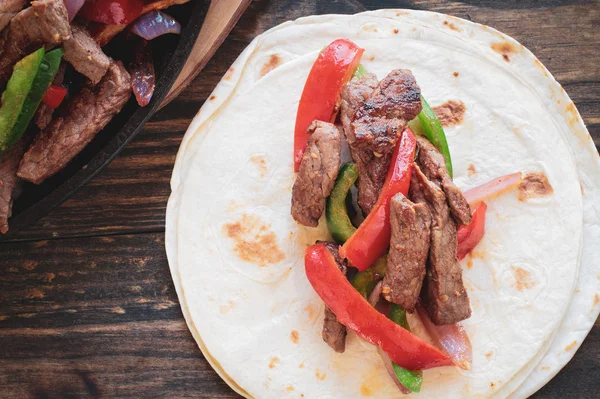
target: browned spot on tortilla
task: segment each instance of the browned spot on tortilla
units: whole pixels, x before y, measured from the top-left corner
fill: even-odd
[[[471,256],[469,256],[467,260],[467,268],[470,269],[473,267],[473,261]]]
[[[452,30],[460,32],[461,30],[453,23],[446,20],[442,23],[446,26]]]
[[[543,197],[551,196],[553,193],[553,189],[549,182],[545,173],[541,172],[532,172],[524,175],[523,179],[518,188],[518,198],[520,201],[524,201],[530,198]]]
[[[486,259],[486,255],[485,252],[477,251],[473,250],[472,252],[471,250],[470,256],[474,259],[480,259],[484,260]]]
[[[491,46],[492,50],[500,54],[507,54],[505,55],[514,54],[520,52],[520,49],[518,48],[513,44],[507,41],[503,41],[503,42],[492,43]]]
[[[406,11],[397,11],[396,14],[396,16],[407,15],[410,13]]]
[[[506,54],[502,54],[503,59],[507,62],[510,62],[510,57]]]
[[[265,177],[268,171],[267,163],[265,159],[262,155],[255,155],[251,156],[250,160],[258,169],[260,173],[260,177],[263,178]]]
[[[593,306],[595,307],[600,301],[600,297],[596,292],[594,295]]]
[[[485,354],[485,355],[488,360],[491,359],[491,358],[493,354],[493,352],[491,351]]]
[[[234,241],[234,251],[240,259],[257,265],[261,267],[280,262],[285,258],[285,254],[282,252],[277,243],[277,238],[274,232],[270,230],[270,224],[265,224],[257,216],[244,214],[240,220],[234,223],[225,224],[223,229],[226,235]]]
[[[45,297],[45,295],[41,290],[37,289],[33,288],[35,289],[31,289],[26,293],[25,298],[28,299],[41,299]]]
[[[472,176],[476,174],[477,172],[476,168],[475,168],[474,164],[470,163],[467,169],[467,172],[468,176]]]
[[[276,366],[280,361],[278,357],[276,356],[272,357],[271,356],[270,362],[268,366],[271,369],[275,368]]]
[[[565,351],[569,351],[573,349],[574,349],[577,344],[577,341],[576,340],[572,342],[572,343],[565,347]]]
[[[296,330],[292,330],[290,334],[290,338],[294,344],[298,344],[299,340],[299,332]]]
[[[209,98],[210,101],[212,101],[216,99],[216,96],[215,95],[211,95]]]
[[[223,314],[227,313],[233,309],[236,303],[231,300],[229,300],[228,303],[220,306],[220,313]]]
[[[294,391],[294,387],[290,385],[289,385],[285,387],[286,391]]]
[[[580,182],[580,190],[582,195],[585,195],[585,192],[584,187]]]
[[[396,27],[394,30],[393,28],[393,33],[396,34],[400,33],[399,32],[399,31]]]
[[[519,267],[510,266],[514,275],[515,281],[514,288],[519,291],[523,291],[525,289],[529,289],[536,285],[536,282],[533,280],[531,280],[531,273]]]
[[[573,125],[577,123],[579,119],[575,105],[572,101],[565,108],[565,112],[567,116],[567,120],[570,126],[573,127]]]
[[[548,366],[543,366],[542,365],[541,370],[546,371],[550,369]]]
[[[306,306],[305,305],[304,310],[307,314],[310,320],[314,322],[318,316],[317,309],[315,309],[314,305],[310,305],[310,304]]]
[[[543,65],[539,60],[540,59],[535,58],[534,61],[534,65],[543,72],[545,76],[548,76],[548,74],[545,67]]]
[[[490,387],[493,388],[495,387],[495,384],[492,382],[490,382]]]
[[[30,271],[34,270],[38,265],[38,262],[36,261],[31,260],[27,260],[23,262],[22,267],[27,270]]]
[[[317,367],[315,374],[315,375],[317,379],[322,381],[323,380],[326,378],[326,373],[322,373]]]
[[[442,126],[447,127],[451,126],[458,125],[463,121],[465,114],[466,110],[466,106],[462,101],[458,100],[449,100],[443,104],[432,108],[436,115],[441,122]]]
[[[456,77],[460,76],[459,75],[459,72],[455,71],[454,73],[453,71],[453,76]]]
[[[305,362],[303,361],[299,366],[299,368],[304,368]]]
[[[230,67],[225,74],[223,78],[223,80],[230,80],[234,72],[234,68],[232,67]]]
[[[360,392],[362,396],[368,397],[373,395],[373,392],[371,388],[367,383],[363,382],[360,387]]]
[[[369,57],[369,61],[374,61],[375,60],[375,56],[373,55]]]
[[[262,67],[260,71],[260,76],[262,77],[276,68],[280,65],[281,65],[283,60],[282,60],[280,56],[276,54],[271,54],[268,60]]]

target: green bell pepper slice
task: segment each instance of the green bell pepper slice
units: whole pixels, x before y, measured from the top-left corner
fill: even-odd
[[[334,187],[326,203],[326,218],[328,227],[333,238],[338,244],[343,244],[356,230],[349,218],[346,200],[350,190],[358,178],[358,169],[354,163],[347,163],[341,169],[336,180]]]
[[[441,123],[434,112],[425,99],[421,95],[422,105],[422,111],[418,114],[417,118],[420,123],[421,129],[416,129],[419,131],[440,151],[444,158],[447,169],[451,178],[453,177],[453,171],[451,158],[446,136]]]
[[[351,283],[364,298],[368,300],[368,297],[375,287],[379,280],[380,280],[385,276],[387,264],[387,256],[382,256],[370,267],[364,271],[357,273],[352,279]]]
[[[423,374],[422,370],[408,370],[399,366],[393,362],[392,364],[395,374],[401,384],[412,392],[420,392],[423,380]],[[392,303],[390,309],[390,319],[397,324],[409,331],[410,331],[406,316],[406,310],[397,304]]]
[[[15,64],[12,74],[2,95],[2,105],[0,108],[0,152],[6,151],[14,141],[12,135],[13,129],[22,110],[23,106],[30,91],[34,80],[41,64],[45,53],[44,48],[40,49],[30,54]]]
[[[41,102],[46,92],[52,83],[59,68],[64,51],[61,49],[56,49],[45,54],[41,63],[30,90],[24,103],[22,109],[12,130],[9,146],[13,144],[23,135]]]
[[[366,74],[368,73],[368,72],[365,67],[361,64],[359,64],[355,71],[353,75],[353,77],[360,79],[361,78]]]

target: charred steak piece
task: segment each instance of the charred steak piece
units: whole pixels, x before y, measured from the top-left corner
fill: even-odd
[[[107,73],[98,85],[90,88],[84,88],[66,104],[65,115],[54,119],[49,126],[37,135],[32,145],[25,154],[18,169],[18,176],[33,183],[38,184],[59,171],[89,143],[123,107],[131,96],[130,76],[120,61],[112,61]]]
[[[12,18],[20,11],[24,8],[27,2],[26,0],[0,0],[0,31],[6,27],[9,23]]]
[[[4,154],[0,155],[0,233],[5,234],[8,230],[8,219],[11,217],[13,200],[20,184],[20,180],[17,176],[17,170],[22,156],[26,148],[26,138],[22,138]]]
[[[431,216],[427,205],[421,203],[415,204],[399,192],[391,199],[390,208],[391,235],[390,248],[387,260],[387,270],[383,282],[382,293],[387,301],[402,305],[408,312],[413,312],[418,299],[426,272],[426,264],[429,252],[430,242]]]
[[[471,316],[471,310],[468,295],[463,284],[461,268],[456,256],[457,244],[457,237],[456,224],[450,216],[450,211],[444,194],[441,188],[427,178],[416,163],[413,163],[413,170],[410,189],[410,197],[414,202],[426,204],[429,208],[432,217],[431,230],[431,242],[426,275],[423,285],[421,296],[424,305],[432,321],[437,325],[454,324]]]
[[[343,353],[345,350],[345,343],[347,332],[346,327],[340,323],[334,313],[326,306],[324,312],[324,320],[322,332],[322,339],[333,349],[339,353]],[[339,268],[345,275],[347,271],[347,268],[343,260],[338,253],[339,247],[337,244],[329,242],[324,242],[324,244],[333,255]]]
[[[357,146],[371,150],[379,154],[386,154],[392,151],[400,134],[404,129],[409,121],[415,118],[420,112],[422,108],[420,94],[420,89],[410,70],[404,69],[397,69],[390,72],[377,86],[366,101],[356,110],[352,124]]]
[[[292,192],[292,199],[291,214],[296,221],[306,226],[316,227],[325,207],[326,201],[332,190],[339,171],[341,159],[341,134],[338,128],[330,123],[319,121],[313,121],[307,130],[310,134]]]
[[[87,77],[94,85],[98,83],[106,73],[110,64],[110,59],[105,55],[100,47],[91,36],[85,27],[74,23],[71,27],[72,33],[71,38],[64,42],[64,58],[79,72]]]
[[[471,220],[471,209],[461,190],[455,185],[447,170],[444,159],[442,155],[429,140],[421,136],[417,136],[418,155],[417,162],[425,176],[443,190],[449,204],[452,215],[457,223],[463,225],[469,224]]]
[[[345,85],[341,93],[341,109],[340,118],[344,131],[345,136],[350,148],[351,156],[358,169],[359,175],[357,184],[358,192],[358,202],[365,215],[370,213],[378,198],[381,189],[385,180],[392,154],[390,153],[379,156],[372,151],[358,146],[352,125],[352,120],[355,112],[369,97],[377,85],[377,77],[373,74],[366,74],[360,79],[354,78]]]
[[[40,0],[32,2],[30,7],[23,10],[13,17],[8,27],[2,31],[0,38],[0,85],[5,84],[12,72],[13,65],[26,55],[44,46],[57,45],[70,38],[71,34],[67,10],[62,0]]]

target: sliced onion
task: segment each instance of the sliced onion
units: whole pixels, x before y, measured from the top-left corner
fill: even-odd
[[[522,181],[522,172],[517,172],[515,173],[496,178],[484,184],[469,190],[464,193],[466,199],[472,208],[481,202],[490,198],[498,196],[517,187]]]
[[[131,31],[141,37],[147,40],[151,40],[159,36],[172,33],[178,35],[181,31],[181,25],[172,17],[160,11],[151,11],[141,16],[135,21]]]
[[[86,0],[64,0],[65,7],[67,8],[69,19],[71,22],[78,13],[84,4]]]
[[[383,282],[379,281],[369,296],[368,301],[371,305],[371,306],[376,307],[376,306],[379,301],[382,291],[382,286]]]
[[[465,370],[470,370],[472,362],[472,347],[468,336],[462,327],[458,323],[447,325],[437,326],[431,321],[426,311],[421,304],[417,304],[417,311],[428,333],[433,340],[435,345],[448,354],[455,365]]]
[[[143,107],[149,103],[153,95],[155,88],[155,79],[156,81],[154,66],[149,45],[149,42],[146,42],[137,49],[134,59],[129,66],[129,71],[131,75],[131,85],[138,104]]]
[[[409,394],[412,392],[401,383],[400,383],[394,371],[391,359],[389,357],[379,346],[377,348],[378,353],[382,359],[386,369],[388,373],[396,385],[400,390],[404,394]]]

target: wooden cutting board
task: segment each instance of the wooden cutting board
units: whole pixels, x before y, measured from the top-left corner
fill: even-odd
[[[204,67],[228,35],[251,2],[251,0],[212,0],[200,32],[190,55],[183,67],[181,73],[162,103],[161,108],[174,99],[183,89],[189,85],[192,81]]]

